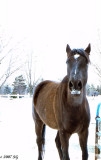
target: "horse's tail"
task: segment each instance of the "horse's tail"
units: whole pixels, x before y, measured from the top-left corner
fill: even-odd
[[[50,82],[51,81],[46,80],[48,81],[44,81],[40,83],[39,84],[36,88],[35,91],[33,98],[34,106],[36,106],[38,96],[40,92],[44,87],[44,86]]]
[[[44,123],[42,131],[42,136],[45,140],[45,138],[46,126]]]

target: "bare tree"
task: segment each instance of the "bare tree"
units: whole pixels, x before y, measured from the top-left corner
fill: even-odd
[[[23,49],[23,45],[21,48],[22,43],[20,42],[13,41],[15,40],[10,36],[6,34],[4,30],[0,28],[0,89],[3,86],[10,76],[20,69],[23,65],[24,61],[22,60],[21,55],[22,55],[24,51]]]
[[[43,81],[42,80],[41,74],[38,78],[36,75],[36,70],[37,56],[35,56],[33,51],[32,51],[27,55],[27,59],[24,70],[25,70],[26,77],[26,81],[28,86],[28,91],[30,94],[30,96],[33,92],[33,90],[36,85],[39,81]]]
[[[99,78],[99,81],[101,81],[101,32],[99,29],[98,32],[98,37],[97,35],[98,38],[96,43],[93,47],[93,50],[94,54],[93,53],[92,56],[93,58],[92,59],[92,66],[93,66],[95,71],[97,74]],[[93,56],[94,55],[94,58]]]

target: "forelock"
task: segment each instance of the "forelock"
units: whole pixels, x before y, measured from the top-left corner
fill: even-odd
[[[75,55],[79,55],[85,57],[87,59],[87,63],[91,62],[90,61],[89,56],[85,51],[84,49],[73,49],[71,52],[70,57]]]

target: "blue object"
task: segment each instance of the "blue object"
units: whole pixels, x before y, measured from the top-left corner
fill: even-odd
[[[101,105],[101,103],[99,103],[97,108],[96,117],[97,118],[99,118],[99,112]]]
[[[101,103],[99,103],[97,107],[96,118],[96,132],[99,132],[99,126],[98,128],[99,125],[99,121],[100,123],[101,119],[99,116],[99,113],[101,105]]]

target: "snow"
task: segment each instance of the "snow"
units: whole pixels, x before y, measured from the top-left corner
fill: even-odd
[[[15,99],[11,100],[6,98],[0,98],[0,160],[4,159],[4,155],[7,159],[13,160],[11,159],[20,160],[37,160],[38,154],[36,142],[36,137],[34,127],[34,123],[32,117],[32,100],[31,98],[27,98]],[[94,97],[89,98],[88,97],[89,101],[91,113],[91,121],[89,131],[88,145],[89,155],[89,160],[95,160],[95,121],[97,106],[100,101],[101,103],[101,97],[97,96],[99,97],[93,98]],[[46,130],[46,140],[44,160],[49,160],[54,159],[58,160],[59,158],[58,152],[56,148],[55,142],[56,130],[50,129],[52,128],[47,127]],[[69,152],[71,160],[78,159],[76,160],[81,160],[81,150],[79,146],[79,142],[77,134],[73,134],[70,140]],[[9,156],[8,158],[5,156]]]

